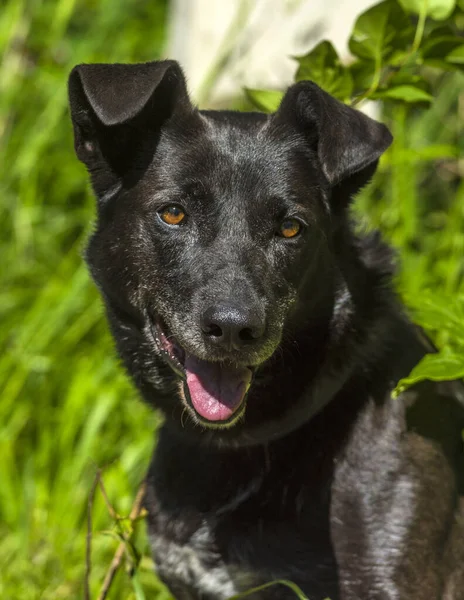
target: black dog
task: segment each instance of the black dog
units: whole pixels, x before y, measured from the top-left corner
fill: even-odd
[[[457,383],[423,384],[394,401],[390,392],[428,350],[427,342],[407,319],[391,288],[391,254],[377,236],[356,237],[348,217],[350,199],[369,179],[392,138],[386,127],[333,99],[310,81],[291,86],[275,114],[197,111],[189,101],[182,72],[174,61],[133,65],[80,65],[72,71],[69,86],[77,155],[87,166],[98,201],[98,221],[86,258],[102,294],[118,351],[145,400],[163,411],[165,419],[148,477],[149,530],[159,575],[178,599],[222,599],[277,578],[296,582],[310,599],[456,600],[464,598],[464,528],[460,497],[464,492],[462,388]],[[276,585],[254,594],[255,598],[294,598],[288,587]]]

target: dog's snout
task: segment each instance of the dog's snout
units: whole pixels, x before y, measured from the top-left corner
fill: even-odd
[[[208,340],[229,350],[240,348],[257,340],[263,336],[265,328],[264,318],[255,310],[248,309],[230,304],[220,304],[211,306],[204,311],[201,317],[201,328],[204,335]]]

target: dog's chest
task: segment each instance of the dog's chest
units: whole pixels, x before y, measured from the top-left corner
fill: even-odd
[[[227,555],[232,552],[236,558],[240,556],[240,548],[235,548],[235,552],[229,547],[225,548],[218,543],[217,532],[224,520],[238,507],[254,494],[261,481],[257,479],[232,496],[227,503],[206,514],[185,506],[175,514],[168,510],[164,510],[153,495],[150,518],[150,539],[155,562],[159,576],[170,588],[180,600],[186,599],[203,598],[226,599],[253,585],[256,579],[251,570],[242,564],[240,560],[230,560]]]
[[[151,545],[158,574],[179,600],[192,600],[197,598],[225,600],[242,590],[248,588],[253,585],[254,579],[252,573],[237,565],[227,564],[224,558],[215,546],[214,537],[214,524],[205,520],[195,532],[186,540],[172,537],[172,529],[155,532],[150,535]]]
[[[260,479],[257,479],[232,496],[229,502],[213,511],[204,513],[183,507],[180,511],[165,510],[155,501],[150,508],[149,522],[150,539],[155,562],[159,576],[169,587],[175,598],[181,600],[224,600],[253,587],[278,579],[289,579],[301,586],[314,599],[326,598],[329,590],[333,598],[337,598],[335,591],[334,557],[328,547],[326,527],[315,528],[311,536],[301,530],[301,523],[290,519],[280,519],[272,504],[270,512],[268,502],[254,502],[261,498]],[[259,599],[268,600],[294,598],[291,590],[276,586],[260,593]],[[280,504],[288,498],[286,486],[282,486],[282,492],[277,498]],[[316,583],[320,578],[322,591]],[[295,505],[295,512],[300,507]]]
[[[252,587],[278,579],[288,579],[298,584],[314,600],[320,600],[329,596],[337,600],[335,560],[330,540],[329,517],[330,478],[317,472],[319,480],[310,486],[304,476],[309,470],[301,443],[283,449],[291,457],[290,464],[277,453],[258,448],[245,452],[212,452],[200,446],[193,449],[162,429],[155,455],[147,479],[146,506],[148,510],[149,532],[154,558],[160,578],[168,585],[175,598],[182,600],[225,600]],[[260,594],[260,600],[294,598],[294,593],[281,587],[273,587]]]

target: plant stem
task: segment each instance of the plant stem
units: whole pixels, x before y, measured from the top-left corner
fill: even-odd
[[[427,0],[424,1],[421,12],[420,12],[413,43],[411,51],[411,54],[419,49],[423,37],[427,13]]]

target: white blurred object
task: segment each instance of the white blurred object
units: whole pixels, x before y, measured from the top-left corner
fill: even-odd
[[[347,42],[356,17],[378,0],[172,0],[171,7],[168,56],[181,62],[189,81],[189,88],[194,99],[202,105],[220,105],[236,94],[241,87],[264,88],[283,88],[291,82],[297,66],[291,56],[304,54],[322,39],[329,39],[343,58],[348,56]]]

